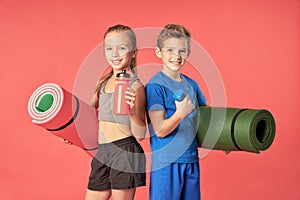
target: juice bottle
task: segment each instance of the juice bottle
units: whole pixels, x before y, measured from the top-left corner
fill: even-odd
[[[122,72],[117,74],[116,77],[117,82],[115,83],[114,90],[114,102],[113,113],[116,115],[127,115],[129,111],[129,106],[126,102],[125,96],[125,92],[127,88],[129,85],[130,78],[130,74],[126,73],[126,70],[122,70]]]

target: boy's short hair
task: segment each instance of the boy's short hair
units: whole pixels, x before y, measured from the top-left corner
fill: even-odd
[[[171,38],[185,38],[187,39],[188,47],[189,51],[190,49],[190,41],[191,35],[188,29],[181,25],[175,24],[167,24],[160,33],[157,40],[157,47],[161,49],[162,47],[163,49],[163,42],[168,39]]]

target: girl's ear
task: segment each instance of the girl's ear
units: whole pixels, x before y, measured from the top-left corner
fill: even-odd
[[[155,53],[158,58],[162,58],[161,53],[161,49],[157,47],[156,46]]]
[[[137,56],[137,52],[139,51],[135,50],[134,49],[132,56],[132,58],[135,58]]]

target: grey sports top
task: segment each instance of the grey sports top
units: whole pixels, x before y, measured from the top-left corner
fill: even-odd
[[[112,111],[113,110],[114,94],[115,93],[105,93],[104,89],[107,83],[107,81],[105,81],[102,85],[100,89],[99,105],[98,118],[99,121],[107,121],[112,122],[129,125],[130,123],[130,119],[128,115],[124,116],[118,115],[114,115]],[[133,76],[129,82],[130,87],[135,81],[139,80],[137,76]]]

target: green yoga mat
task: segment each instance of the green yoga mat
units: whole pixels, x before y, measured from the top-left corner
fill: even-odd
[[[274,140],[275,134],[275,122],[271,113],[266,110],[244,109],[220,107],[200,107],[199,118],[199,124],[197,134],[197,138],[199,143],[202,148],[229,151],[244,151],[258,153],[269,148]]]

